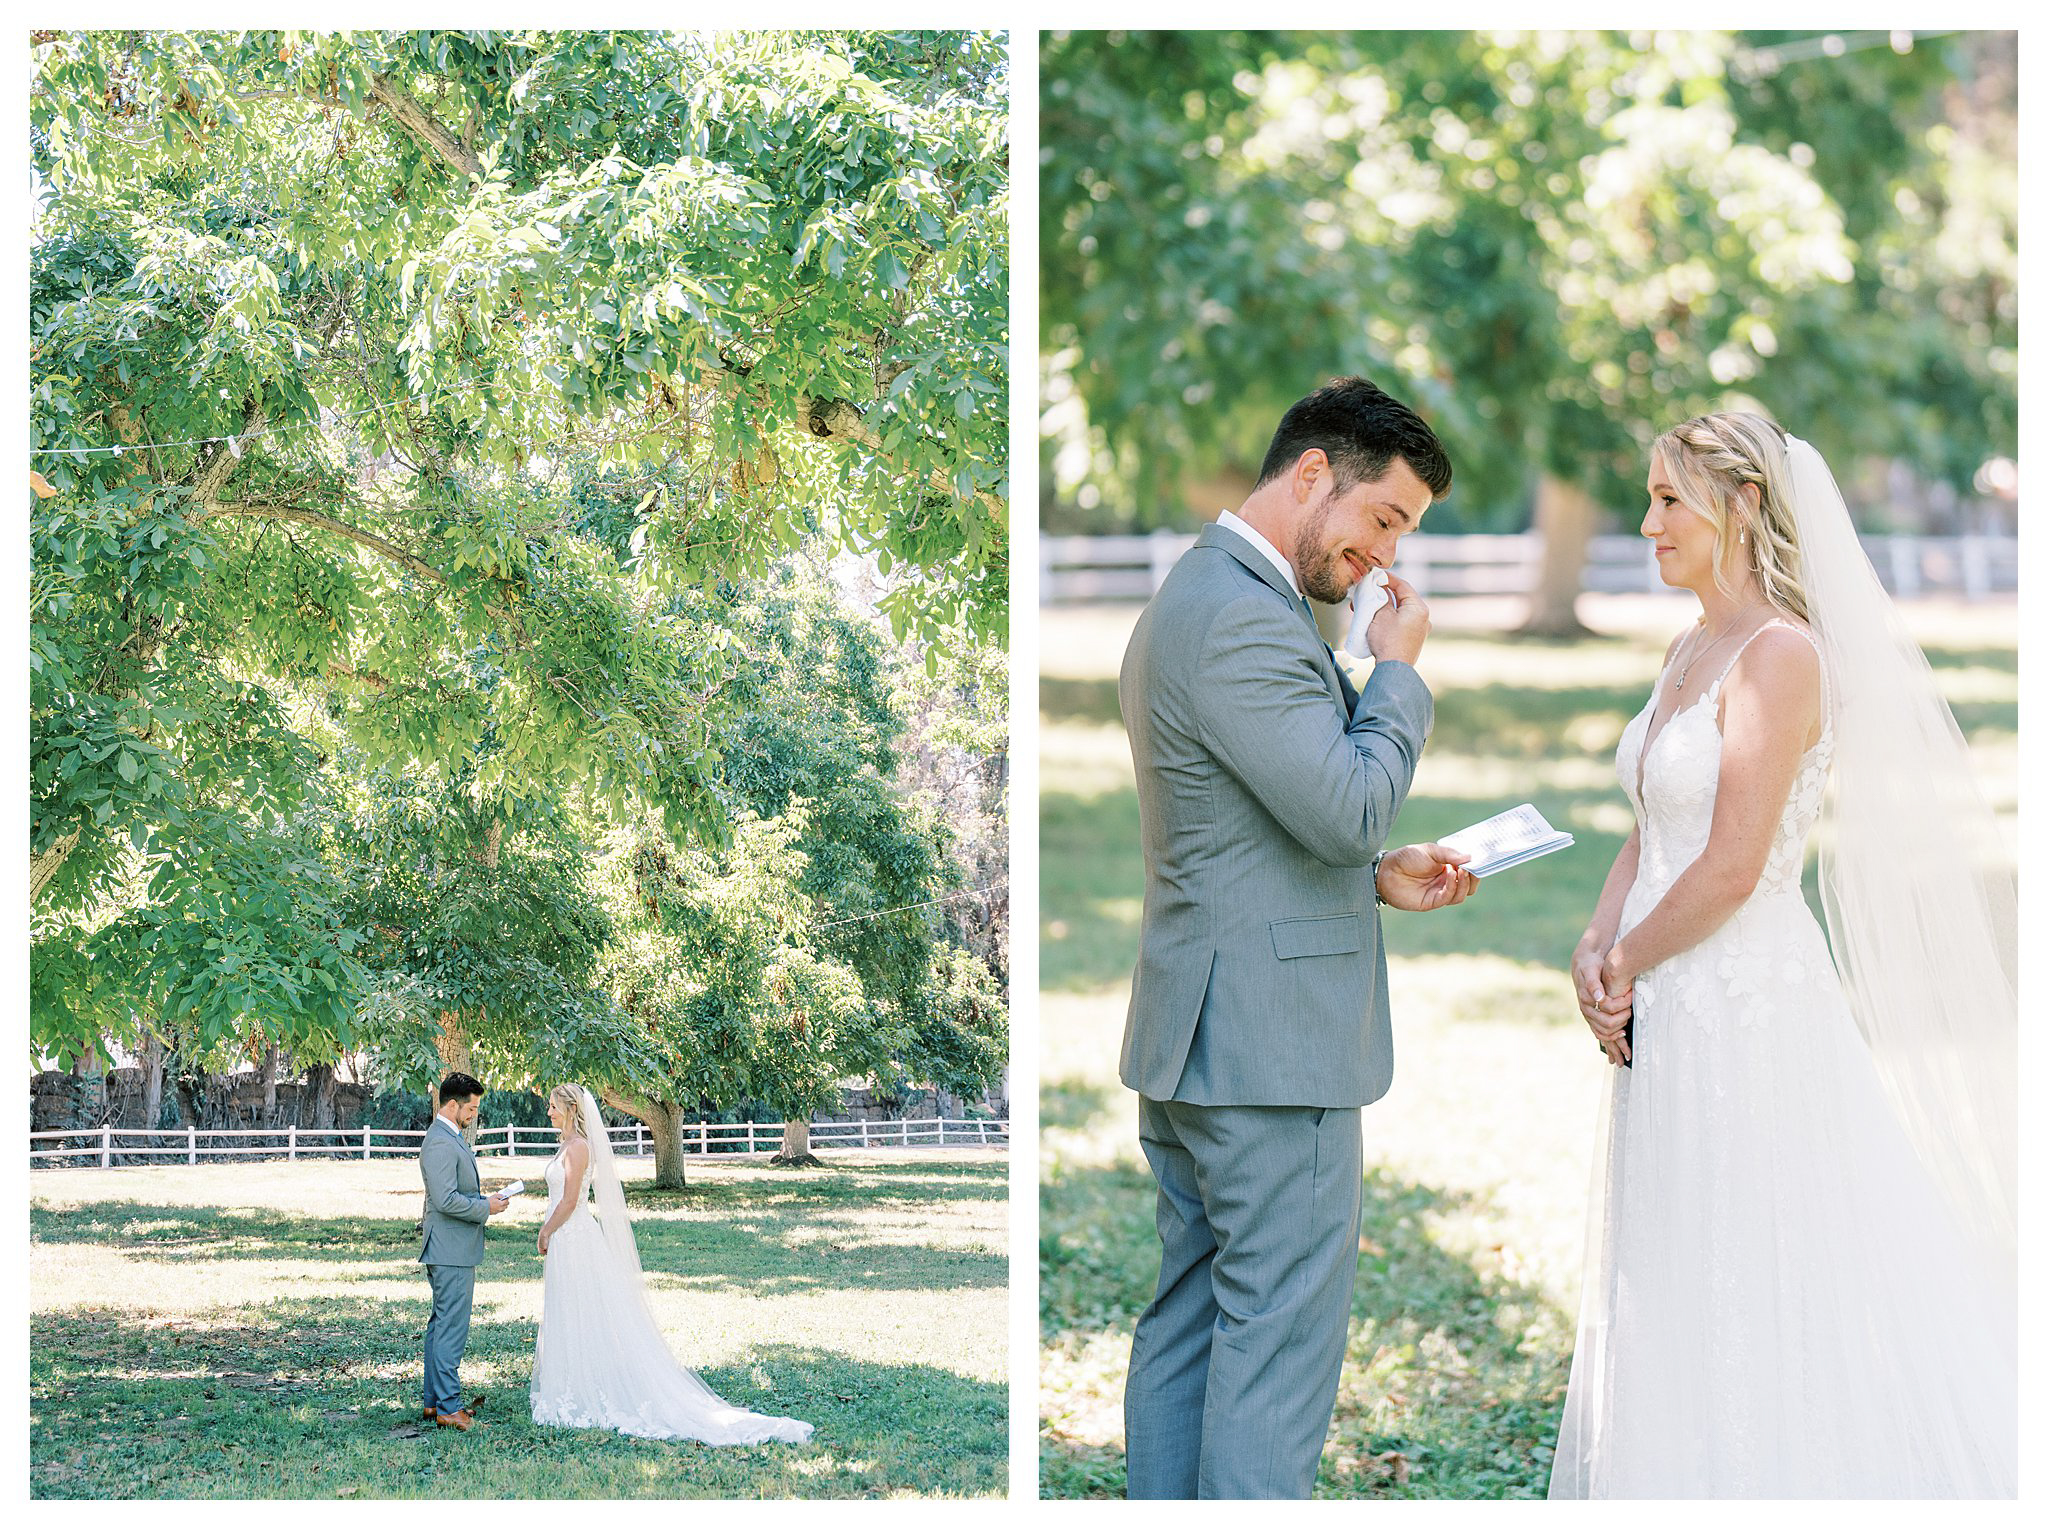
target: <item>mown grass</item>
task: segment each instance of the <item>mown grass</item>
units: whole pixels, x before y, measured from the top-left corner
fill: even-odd
[[[1398,1070],[1391,1095],[1365,1112],[1366,1205],[1349,1349],[1316,1492],[1339,1497],[1529,1497],[1544,1493],[1574,1335],[1592,1141],[1606,1067],[1577,1018],[1564,965],[1632,818],[1611,766],[1614,744],[1652,685],[1667,641],[1689,615],[1677,601],[1589,597],[1581,609],[1604,635],[1566,643],[1509,638],[1505,602],[1440,603],[1421,671],[1436,695],[1436,722],[1396,840],[1427,840],[1526,800],[1577,837],[1576,848],[1491,880],[1466,907],[1429,916],[1386,916]],[[1123,1492],[1121,1394],[1131,1330],[1157,1275],[1151,1184],[1135,1140],[1135,1102],[1115,1072],[1143,890],[1135,798],[1114,681],[1135,609],[1047,611],[1041,644],[1041,1495],[1114,1496]],[[1993,803],[2010,819],[2016,795],[2017,617],[2012,605],[1928,606],[1909,614],[1974,749]]]
[[[675,1352],[732,1402],[814,1422],[811,1444],[720,1449],[534,1426],[526,1394],[541,1302],[537,1203],[527,1202],[490,1226],[463,1378],[484,1426],[467,1434],[418,1427],[420,1347],[429,1294],[416,1258],[419,1181],[413,1163],[239,1164],[35,1172],[31,1177],[31,1493],[38,1497],[989,1497],[1007,1492],[1007,1163],[999,1153],[948,1150],[835,1156],[829,1171],[792,1172],[718,1162],[683,1193],[653,1192],[640,1165],[627,1165],[629,1197],[655,1311]],[[485,1159],[486,1183],[537,1175],[539,1162]]]

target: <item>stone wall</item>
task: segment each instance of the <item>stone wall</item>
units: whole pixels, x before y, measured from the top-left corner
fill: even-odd
[[[105,1075],[79,1075],[47,1070],[31,1078],[31,1130],[72,1130],[110,1126],[122,1130],[149,1130],[160,1124],[144,1121],[144,1070],[131,1066],[115,1068]],[[276,1110],[265,1117],[261,1077],[254,1070],[236,1075],[210,1075],[202,1104],[200,1129],[239,1129],[312,1124],[315,1106],[314,1092],[299,1081],[280,1079],[276,1087]],[[334,1087],[335,1128],[359,1130],[365,1105],[375,1092],[370,1086],[338,1080]],[[166,1112],[182,1126],[174,1082],[166,1077],[163,1089]]]
[[[977,1111],[1005,1120],[1008,1115],[1008,1099],[1000,1090],[981,1100],[969,1102],[939,1089],[908,1090],[901,1096],[877,1096],[872,1089],[859,1085],[842,1085],[840,1107],[835,1111],[823,1111],[813,1114],[813,1124],[867,1120],[926,1119],[962,1119]]]

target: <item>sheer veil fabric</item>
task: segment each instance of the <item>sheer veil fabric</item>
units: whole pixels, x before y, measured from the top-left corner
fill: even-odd
[[[694,1440],[713,1445],[808,1442],[814,1426],[798,1420],[755,1413],[725,1402],[672,1354],[651,1305],[609,1137],[593,1094],[585,1088],[579,1094],[581,1126],[590,1151],[584,1186],[588,1196],[553,1234],[544,1263],[544,1307],[529,1392],[536,1423],[579,1428],[605,1428],[648,1438]],[[564,1191],[564,1159],[559,1153],[547,1167],[550,1216]]]
[[[1580,1321],[1550,1487],[1551,1497],[2006,1498],[2016,1492],[2018,1443],[2012,1197],[2015,1176],[2012,873],[1933,674],[1865,559],[1832,476],[1813,448],[1793,438],[1786,453],[1811,624],[1766,623],[1802,634],[1821,658],[1826,702],[1821,740],[1802,758],[1755,890],[1718,930],[1636,978],[1634,1067],[1611,1069],[1598,1143]],[[1623,932],[1641,920],[1709,843],[1722,758],[1716,697],[1737,654],[1703,695],[1646,738],[1657,693],[1622,733],[1615,764],[1642,833],[1637,873],[1620,917]],[[1799,890],[1806,847],[1820,830],[1825,931]]]
[[[1804,584],[1819,637],[1834,711],[1833,791],[1822,824],[1820,881],[1831,944],[1858,1026],[1918,1155],[1935,1173],[1948,1202],[2008,1286],[2016,1283],[2017,1079],[2016,1015],[2017,921],[2013,862],[1973,772],[1966,743],[1928,664],[1865,555],[1836,482],[1822,456],[1804,440],[1788,436],[1786,450]]]

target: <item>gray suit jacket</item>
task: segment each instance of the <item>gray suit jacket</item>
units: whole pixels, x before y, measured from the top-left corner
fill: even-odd
[[[1212,523],[1170,573],[1134,628],[1118,690],[1136,769],[1146,876],[1142,934],[1119,1070],[1125,1084],[1147,1097],[1208,1105],[1361,1106],[1381,1097],[1392,1080],[1392,1042],[1372,869],[1407,794],[1433,715],[1433,698],[1413,668],[1397,661],[1376,662],[1362,693],[1353,689],[1282,574],[1242,537]]]
[[[431,1122],[422,1143],[419,1162],[424,1186],[423,1244],[418,1263],[475,1267],[484,1254],[484,1225],[490,1216],[488,1201],[481,1193],[477,1162],[467,1143],[441,1125]]]

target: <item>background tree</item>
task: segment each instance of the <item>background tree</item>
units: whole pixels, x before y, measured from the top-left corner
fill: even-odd
[[[37,948],[32,1034],[46,1051],[138,1042],[136,996],[177,991],[222,1032],[269,1007],[266,1035],[309,1054],[350,1044],[356,940],[300,821],[329,797],[309,735],[427,801],[466,793],[470,858],[495,871],[507,831],[576,790],[621,819],[652,811],[672,835],[716,841],[728,823],[713,740],[726,717],[726,642],[667,595],[759,570],[809,536],[871,550],[897,572],[886,611],[900,629],[941,647],[1000,634],[1005,612],[1005,161],[1001,48],[989,34],[828,33],[699,38],[656,33],[43,33],[35,34],[31,143],[42,196],[32,267],[32,449],[45,488],[32,524],[31,879]],[[266,952],[259,986],[214,951]],[[147,991],[133,973],[145,947],[161,973]]]
[[[962,945],[987,967],[1001,989],[1009,978],[1008,655],[987,645],[946,650],[932,666],[906,665],[898,673],[894,707],[905,720],[905,738],[899,750],[898,780],[949,830],[952,854],[965,887],[984,891],[948,901],[943,908]]]
[[[720,794],[740,828],[725,843],[679,844],[652,814],[621,825],[575,790],[508,821],[493,864],[470,853],[478,833],[465,782],[440,793],[370,775],[349,837],[365,959],[379,971],[367,1026],[388,1074],[421,1088],[447,1063],[446,1038],[463,1036],[471,1069],[495,1083],[542,1090],[566,1079],[588,1081],[613,1108],[646,1122],[655,1143],[657,1183],[682,1184],[684,1124],[690,1115],[758,1102],[788,1122],[785,1160],[808,1160],[807,1118],[837,1101],[841,1079],[873,1077],[886,1089],[910,1078],[972,1095],[992,1084],[1006,1058],[1006,1018],[996,971],[964,950],[946,912],[962,880],[945,821],[901,782],[899,686],[913,664],[819,572],[788,566],[753,585],[669,596],[731,642],[728,682],[735,714],[714,741]]]
[[[788,1122],[781,1161],[808,1161],[808,1116],[836,1100],[840,1079],[918,1080],[967,1095],[989,1088],[1007,1059],[1006,1018],[998,971],[956,948],[959,897],[962,865],[947,854],[954,832],[932,802],[904,789],[899,684],[910,665],[891,661],[877,634],[821,580],[791,571],[753,595],[735,595],[725,626],[755,661],[735,683],[744,708],[720,746],[733,796],[753,825],[725,848],[675,857],[642,834],[610,851],[608,876],[625,938],[614,952],[610,990],[622,1009],[641,1018],[666,1052],[663,1087],[616,1091],[610,1102],[647,1122],[657,1144],[657,1180],[681,1182],[680,1121],[690,1110],[749,1098],[769,1104]]]
[[[1042,52],[1042,315],[1048,463],[1084,512],[1107,496],[1136,525],[1183,517],[1190,494],[1229,494],[1284,406],[1325,375],[1363,370],[1413,399],[1441,429],[1458,467],[1458,490],[1431,518],[1438,529],[1517,529],[1532,517],[1546,547],[1530,628],[1567,630],[1598,508],[1635,498],[1648,442],[1670,423],[1714,407],[1760,402],[1844,464],[1866,453],[1898,457],[1924,475],[1965,487],[1988,454],[2013,451],[2016,311],[2008,286],[2015,188],[1950,120],[1987,115],[1960,98],[1971,80],[1999,80],[2010,37],[1937,39],[1897,53],[1880,33],[1832,48],[1780,34],[1613,34],[1404,32],[1396,34],[1056,33]]]

